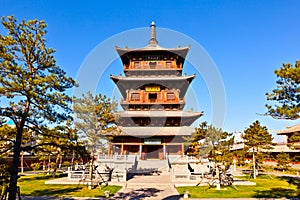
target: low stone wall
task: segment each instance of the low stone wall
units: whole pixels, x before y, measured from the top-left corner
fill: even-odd
[[[70,180],[79,180],[83,181],[91,179],[90,178],[90,176],[89,171],[78,170],[76,171],[68,170],[68,175],[67,179]],[[98,172],[100,171],[94,171],[93,176],[93,180],[98,181],[110,181],[112,177],[112,173],[108,171]]]

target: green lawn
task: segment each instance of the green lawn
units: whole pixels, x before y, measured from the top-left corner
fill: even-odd
[[[18,184],[20,187],[21,195],[24,196],[48,196],[81,197],[105,197],[104,192],[104,191],[109,190],[111,195],[111,196],[121,189],[121,186],[106,186],[98,187],[92,190],[88,190],[86,186],[79,185],[49,185],[44,183],[46,182],[44,181],[53,179],[51,176],[47,175],[26,175],[28,176],[23,176],[19,179]]]
[[[232,187],[228,187],[222,188],[218,191],[213,188],[209,188],[208,186],[194,187],[177,187],[178,193],[182,194],[186,191],[188,191],[190,195],[190,198],[250,198],[280,198],[284,197],[287,198],[300,197],[300,181],[299,179],[279,177],[273,177],[273,179],[268,176],[260,176],[255,180],[250,180],[256,182],[256,186],[236,186],[236,188]]]

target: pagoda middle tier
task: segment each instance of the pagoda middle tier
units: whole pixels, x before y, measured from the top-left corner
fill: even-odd
[[[145,111],[135,110],[133,111],[127,111],[119,112],[118,115],[120,120],[118,121],[118,125],[123,126],[149,126],[153,127],[172,126],[189,126],[204,113],[200,112],[184,111],[179,110],[177,111],[157,110]]]
[[[184,97],[189,86],[189,85],[195,77],[195,74],[187,76],[156,76],[150,77],[152,76],[134,77],[115,76],[111,75],[110,77],[115,83],[118,87],[124,99],[127,98],[127,91],[132,90],[143,90],[146,92],[159,92],[163,90],[172,90],[177,89],[179,92],[179,98],[184,98]]]

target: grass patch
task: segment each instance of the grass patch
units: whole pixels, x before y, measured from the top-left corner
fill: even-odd
[[[215,187],[210,188],[207,186],[181,187],[177,187],[178,192],[183,195],[185,191],[188,191],[191,198],[280,198],[284,197],[287,198],[291,198],[300,197],[300,180],[298,179],[282,177],[275,177],[272,179],[268,176],[258,176],[256,180],[250,180],[256,182],[256,186],[236,186],[237,190],[233,187],[228,187],[222,188],[222,186],[220,191],[215,190]],[[245,177],[239,177],[242,179],[248,179]]]
[[[110,191],[110,195],[112,196],[121,189],[121,186],[103,186],[100,188],[99,186],[92,190],[88,190],[87,186],[79,185],[65,185],[45,184],[45,181],[48,180],[55,179],[48,175],[27,175],[29,176],[24,176],[19,179],[18,184],[20,187],[21,195],[24,196],[58,196],[63,197],[61,196],[68,197],[105,197],[104,191],[108,190]]]

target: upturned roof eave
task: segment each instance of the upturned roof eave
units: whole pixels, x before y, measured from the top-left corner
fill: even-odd
[[[170,48],[164,48],[158,45],[148,45],[142,48],[123,48],[116,46],[115,48],[119,55],[119,56],[123,56],[125,54],[132,52],[137,52],[158,51],[162,51],[171,52],[180,56],[184,58],[185,58],[187,54],[190,49],[190,45],[184,47]]]
[[[183,111],[141,111],[123,111],[115,113],[121,117],[179,117],[184,118],[201,117],[203,114],[203,112],[199,112]]]
[[[196,76],[196,74],[191,74],[193,75],[183,76],[165,76],[147,77],[143,77],[141,80],[141,77],[130,77],[118,76],[110,75],[110,77],[114,82],[122,80],[123,81],[138,81],[142,82],[154,80],[162,80],[166,81],[171,80],[169,81],[180,80],[193,80]]]
[[[121,133],[117,136],[153,136],[179,136],[177,135],[185,136],[192,135],[190,134],[196,130],[194,128],[189,126],[175,127],[127,127],[119,126],[120,132]]]

